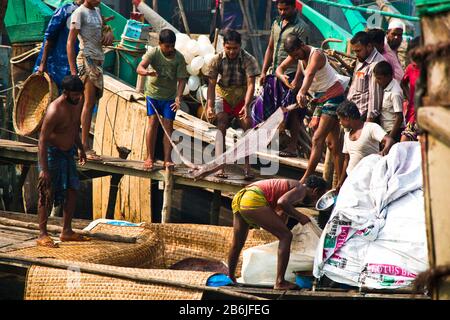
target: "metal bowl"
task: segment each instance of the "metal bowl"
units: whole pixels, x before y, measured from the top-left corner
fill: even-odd
[[[331,208],[335,203],[337,198],[337,193],[334,189],[332,190],[331,190],[322,195],[322,197],[317,201],[316,206],[316,210],[321,211],[327,210]]]

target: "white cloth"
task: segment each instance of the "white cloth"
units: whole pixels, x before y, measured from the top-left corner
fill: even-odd
[[[390,132],[393,129],[396,117],[395,113],[403,113],[403,101],[404,99],[403,92],[398,81],[396,79],[392,79],[392,80],[384,90],[382,108],[381,107],[380,122],[382,127],[386,132]],[[405,127],[404,119],[401,127]]]
[[[330,64],[327,57],[325,55],[326,62],[324,66],[316,72],[312,83],[309,89],[309,93],[313,94],[317,92],[325,92],[334,84],[339,81],[338,74],[333,68]],[[307,66],[311,65],[310,64],[311,58],[314,52],[321,49],[310,47],[311,51],[308,59]],[[300,60],[301,67],[304,74],[305,71],[302,60]]]
[[[395,29],[400,29],[404,30],[405,29],[405,25],[401,20],[395,19],[391,19],[391,20],[388,26],[388,30]]]
[[[422,187],[421,154],[420,144],[416,142],[403,142],[394,145],[387,156],[372,155],[362,159],[346,180],[340,191],[336,204],[329,221],[323,231],[315,257],[314,268],[314,276],[318,278],[325,275],[332,280],[354,286],[382,289],[398,288],[410,285],[418,273],[426,270],[428,266],[424,204]]]
[[[82,5],[74,11],[71,16],[71,29],[75,29],[79,30],[78,38],[80,42],[80,51],[87,57],[91,59],[103,61],[104,59],[104,54],[102,48],[102,19],[99,7],[91,10],[84,5]]]
[[[349,162],[346,171],[348,175],[358,163],[365,157],[371,154],[377,154],[379,150],[380,143],[387,134],[378,124],[370,122],[365,122],[361,132],[360,136],[357,140],[353,141],[350,138],[350,132],[345,132],[343,148],[342,152],[349,154]]]

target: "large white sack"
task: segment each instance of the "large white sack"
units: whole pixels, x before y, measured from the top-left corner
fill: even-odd
[[[273,286],[275,284],[278,255],[278,248],[279,240],[271,243],[246,249],[243,253],[243,262],[241,276],[237,281],[248,284]],[[295,271],[311,271],[313,267],[314,256],[321,232],[321,230],[314,221],[303,226],[299,223],[291,230],[293,234],[293,239],[291,245],[290,257],[287,269],[285,275],[287,281],[295,282]]]
[[[409,285],[418,273],[427,269],[428,265],[422,184],[420,144],[412,142],[394,145],[388,156],[382,158],[376,154],[365,158],[358,164],[344,183],[332,214],[322,234],[315,257],[314,268],[314,275],[318,278],[324,275],[337,282],[355,286],[374,288],[397,288]]]

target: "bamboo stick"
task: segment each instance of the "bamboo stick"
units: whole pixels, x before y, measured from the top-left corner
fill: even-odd
[[[128,272],[117,270],[105,270],[93,265],[86,265],[85,263],[75,262],[66,262],[54,259],[48,259],[46,258],[42,259],[18,257],[13,257],[6,254],[0,254],[0,261],[22,263],[46,267],[50,267],[67,270],[69,268],[73,268],[75,263],[79,267],[79,271],[98,275],[124,279],[127,280],[138,281],[155,284],[164,285],[183,288],[193,290],[207,291],[225,294],[231,296],[244,299],[255,300],[268,300],[254,295],[239,293],[229,289],[217,287],[210,287],[203,285],[197,285],[164,279],[161,279],[141,274],[137,275],[129,274]]]
[[[182,19],[186,33],[187,34],[191,37],[190,31],[187,19],[184,8],[182,0],[177,0],[177,1],[180,11],[182,18]]]
[[[162,210],[162,214],[161,223],[168,223],[170,222],[172,198],[173,184],[173,176],[172,171],[168,166],[165,171],[164,180],[163,206]]]
[[[76,229],[72,230],[77,233],[82,235],[100,240],[116,242],[131,243],[136,243],[136,237],[127,237],[119,235],[115,235],[102,233],[95,233],[83,230]],[[4,218],[0,218],[0,224],[3,228],[7,227],[12,228],[21,228],[14,231],[22,231],[20,232],[30,231],[27,233],[34,234],[39,234],[39,231],[31,232],[35,230],[39,230],[39,225],[36,223],[18,221],[10,219]],[[48,225],[46,230],[50,233],[54,234],[61,233],[63,229],[62,227],[52,225]]]

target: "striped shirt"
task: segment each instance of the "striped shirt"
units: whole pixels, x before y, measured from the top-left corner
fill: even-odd
[[[252,55],[243,49],[241,49],[237,58],[232,60],[227,57],[225,53],[217,54],[213,59],[208,67],[207,77],[215,79],[220,75],[218,82],[219,86],[226,88],[233,86],[238,86],[247,87],[247,77],[254,77],[260,75],[260,70],[256,60]]]
[[[376,64],[381,61],[385,61],[382,55],[374,48],[372,52],[364,62],[357,61],[352,81],[347,98],[356,104],[362,116],[366,112],[368,117],[376,118],[380,115],[380,111],[383,99],[383,88],[377,84],[373,71]]]

